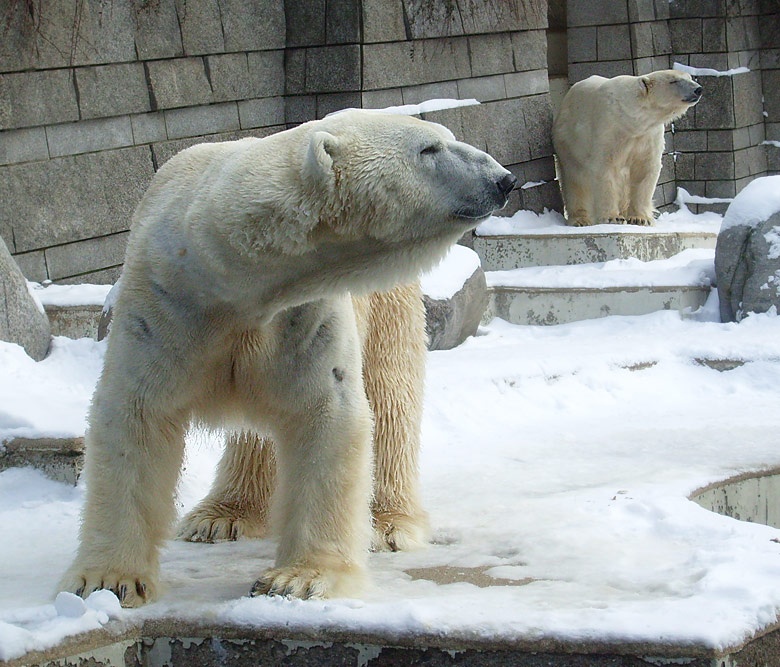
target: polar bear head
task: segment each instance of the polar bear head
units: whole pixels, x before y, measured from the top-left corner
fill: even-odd
[[[315,197],[324,204],[319,216],[334,233],[349,236],[369,236],[383,241],[403,243],[445,235],[454,239],[506,204],[508,195],[516,183],[516,178],[486,153],[457,140],[449,130],[438,124],[407,116],[361,110],[347,110],[313,122],[303,163],[303,177]]]
[[[675,70],[659,70],[637,78],[638,94],[640,101],[640,105],[654,115],[658,122],[669,122],[683,115],[688,108],[696,104],[701,99],[703,88],[688,73]]]

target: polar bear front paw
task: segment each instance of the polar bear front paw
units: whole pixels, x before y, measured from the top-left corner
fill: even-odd
[[[182,540],[194,542],[215,542],[236,540],[242,536],[253,537],[261,537],[265,535],[265,523],[261,517],[251,517],[246,509],[234,503],[204,500],[200,503],[182,519],[178,529],[177,537]]]
[[[424,512],[420,512],[414,515],[387,511],[375,511],[373,515],[374,521],[374,530],[372,540],[372,551],[407,551],[425,547],[429,540],[430,532],[428,518]]]
[[[591,221],[584,217],[571,217],[567,219],[568,226],[580,227],[584,227],[593,225]]]
[[[273,568],[266,571],[253,585],[249,595],[253,597],[264,595],[275,595],[293,598],[308,599],[320,599],[336,597],[344,597],[357,594],[364,586],[364,573],[362,568],[343,564],[338,567],[321,567],[306,565],[295,565]]]
[[[60,589],[71,592],[85,599],[93,592],[99,590],[111,590],[118,598],[122,607],[132,608],[141,606],[157,598],[156,578],[149,575],[122,573],[112,570],[105,571],[96,569],[88,569],[80,572],[68,573],[61,584]]]

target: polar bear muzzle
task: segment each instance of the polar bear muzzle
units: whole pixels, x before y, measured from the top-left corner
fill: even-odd
[[[454,194],[452,201],[454,217],[463,221],[480,221],[506,205],[509,195],[517,183],[516,177],[497,162],[488,154],[462,142],[448,142],[447,149],[439,154],[438,172],[447,175],[446,182],[442,184],[448,191],[450,197]]]
[[[508,171],[494,183],[485,189],[483,198],[460,207],[455,213],[455,217],[470,220],[481,220],[487,217],[496,211],[502,209],[506,205],[509,195],[514,188],[517,182],[517,178]]]
[[[682,100],[687,103],[696,104],[702,98],[703,88],[695,80],[689,81],[685,80],[681,80],[675,83],[681,88]]]

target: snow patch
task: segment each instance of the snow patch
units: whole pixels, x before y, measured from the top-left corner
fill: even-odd
[[[700,196],[691,194],[685,189],[681,187],[677,187],[677,196],[675,200],[675,204],[682,208],[689,204],[704,204],[729,203],[734,200],[731,198],[717,198]]]
[[[33,282],[28,283],[32,293],[45,305],[65,307],[66,306],[78,306],[103,305],[107,295],[111,289],[111,285],[80,284],[70,285],[49,284],[45,285]]]
[[[26,286],[29,293],[37,309],[40,313],[45,314],[45,309],[43,304],[34,286],[38,283],[32,283],[26,280]]]
[[[32,650],[44,650],[57,645],[66,637],[94,630],[103,626],[111,619],[119,618],[123,614],[119,601],[111,591],[102,590],[94,592],[85,600],[71,593],[62,592],[58,594],[53,604],[24,608],[10,612],[0,612],[0,660],[10,660]]]
[[[780,227],[775,226],[763,236],[769,245],[768,256],[769,259],[775,259],[780,258]]]
[[[464,246],[455,244],[437,266],[421,276],[422,293],[435,300],[444,300],[452,298],[481,265],[480,259],[476,252]]]
[[[713,76],[717,77],[728,76],[732,76],[750,72],[750,69],[746,67],[741,67],[730,69],[725,71],[721,71],[709,68],[692,67],[675,62],[672,69],[685,72],[693,76]]]
[[[613,224],[602,224],[585,227],[568,226],[563,216],[559,212],[546,209],[540,214],[526,210],[520,210],[510,217],[492,216],[478,226],[475,231],[477,235],[483,237],[513,235],[556,235],[567,234],[596,236],[594,235],[619,233],[630,234],[650,234],[662,231],[718,233],[722,220],[722,216],[714,212],[694,214],[682,204],[678,202],[681,207],[678,211],[665,212],[659,215],[653,226],[644,226]]]
[[[775,175],[756,178],[743,188],[730,205],[724,217],[721,230],[724,230],[737,225],[754,226],[758,223],[767,220],[780,210],[780,175]]]
[[[479,236],[494,236],[530,233],[543,230],[550,233],[566,230],[565,218],[558,212],[552,210],[544,209],[543,213],[539,214],[526,210],[519,210],[510,217],[492,216],[480,224],[474,232]]]
[[[429,100],[416,104],[412,104],[393,106],[377,109],[365,109],[376,112],[403,115],[416,115],[465,106],[480,105],[479,101],[473,98],[461,99],[442,98]],[[341,109],[327,115],[331,116],[351,109]]]
[[[48,357],[38,362],[33,361],[20,346],[7,343],[0,344],[0,443],[19,437],[31,438],[42,437],[79,437],[84,435],[86,424],[86,412],[101,368],[104,344],[87,338],[75,340],[54,336]]]

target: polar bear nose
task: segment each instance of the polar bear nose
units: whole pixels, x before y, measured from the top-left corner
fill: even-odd
[[[506,198],[514,188],[517,183],[517,179],[512,173],[507,173],[500,179],[497,185],[501,193]]]
[[[684,99],[684,101],[689,102],[694,102],[692,103],[698,102],[701,97],[704,89],[700,86],[698,86],[694,89],[693,89],[689,96]]]

